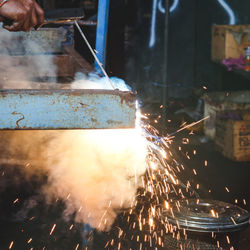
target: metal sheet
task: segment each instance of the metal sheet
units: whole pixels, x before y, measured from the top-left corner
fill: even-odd
[[[43,90],[0,90],[0,129],[54,129],[103,129],[130,128],[135,126],[135,95],[130,92],[123,92],[116,90]]]

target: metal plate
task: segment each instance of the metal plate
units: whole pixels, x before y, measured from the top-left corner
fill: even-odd
[[[48,129],[104,129],[131,128],[135,126],[135,104],[136,96],[130,92],[123,92],[116,90],[71,90],[67,89],[59,90],[20,90],[0,90],[0,130],[13,129]]]
[[[178,223],[183,230],[184,227],[187,231],[206,232],[229,232],[241,230],[243,228],[248,225],[249,213],[245,210],[235,205],[215,200],[209,200],[185,199],[178,202],[179,206],[178,209],[175,203],[171,204],[173,209],[173,214],[171,211],[167,210],[163,213],[163,217],[167,218],[168,222],[174,225]],[[212,209],[216,215],[211,214]]]

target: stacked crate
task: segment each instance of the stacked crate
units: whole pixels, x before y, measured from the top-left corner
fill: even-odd
[[[215,143],[219,151],[225,156],[230,159],[237,161],[250,161],[250,111],[241,111],[225,111],[218,114],[216,121],[216,130]]]
[[[204,110],[205,116],[211,117],[204,122],[204,129],[205,135],[211,139],[213,139],[217,147],[217,150],[221,152],[224,156],[230,159],[238,161],[250,161],[250,91],[240,91],[231,93],[225,92],[216,92],[204,95]]]
[[[217,62],[219,63],[225,59],[232,58],[238,58],[242,55],[244,57],[245,53],[244,49],[250,46],[250,25],[216,25],[212,27],[212,42],[211,57],[212,61]]]

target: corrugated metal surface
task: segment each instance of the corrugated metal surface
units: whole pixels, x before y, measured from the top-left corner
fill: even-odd
[[[123,92],[116,90],[67,90],[0,90],[0,129],[87,129],[98,129],[105,128],[109,129],[120,128],[129,128],[135,126],[135,95],[129,92]]]

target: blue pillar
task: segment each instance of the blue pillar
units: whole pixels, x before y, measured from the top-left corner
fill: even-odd
[[[97,54],[96,54],[98,58],[102,64],[104,69],[105,69],[106,52],[107,38],[108,27],[109,7],[109,0],[99,0],[98,5],[98,13],[97,22],[96,41],[96,48]],[[95,62],[95,70],[99,72],[101,72],[97,62]]]

